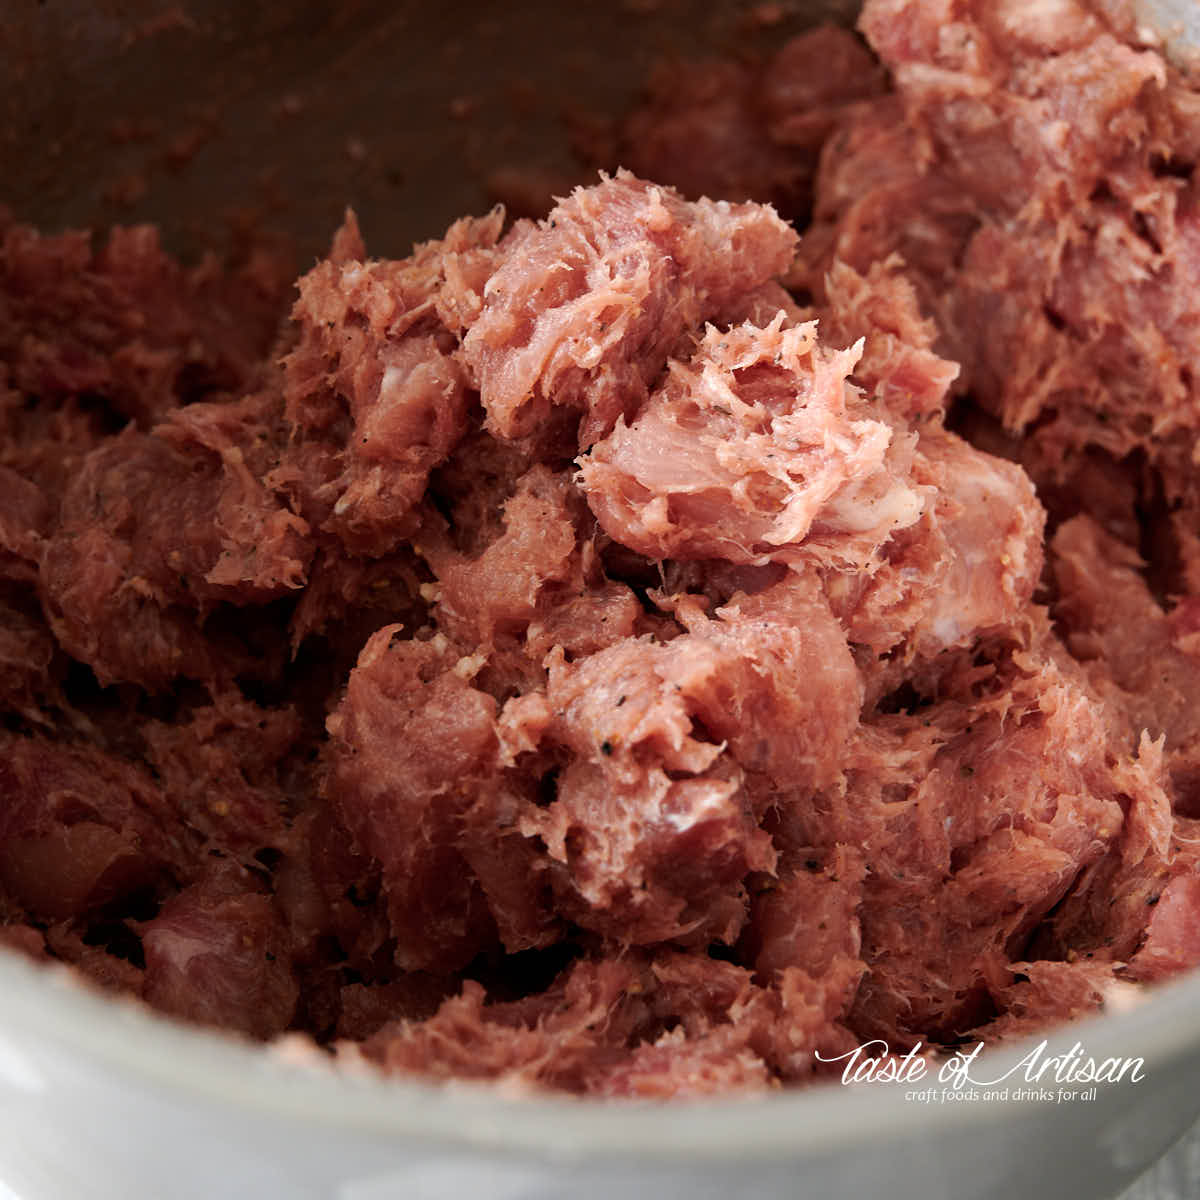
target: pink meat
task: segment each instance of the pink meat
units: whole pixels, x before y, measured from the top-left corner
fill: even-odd
[[[1190,873],[1178,875],[1169,882],[1160,894],[1148,898],[1146,902],[1154,908],[1146,929],[1145,941],[1130,962],[1135,978],[1145,980],[1168,978],[1200,964],[1200,936],[1197,932],[1197,918],[1200,914],[1200,876]]]
[[[78,472],[82,460],[106,435],[106,421],[95,405],[71,397],[57,404],[44,403],[30,406],[21,393],[8,387],[7,365],[0,361],[0,465],[38,487],[54,507],[51,498],[60,496],[69,480]]]
[[[1067,648],[1080,662],[1131,746],[1145,733],[1154,739],[1166,735],[1165,758],[1175,807],[1189,815],[1196,815],[1200,794],[1200,731],[1197,715],[1200,692],[1195,649],[1185,633],[1186,600],[1169,616],[1151,594],[1137,555],[1083,515],[1059,527],[1050,544],[1050,564],[1058,592],[1054,608]]]
[[[110,992],[139,995],[144,984],[144,970],[140,965],[101,945],[89,944],[89,935],[76,923],[66,920],[49,927],[43,937],[44,949],[58,961],[68,963],[85,977],[93,985]],[[129,934],[131,941],[135,935]]]
[[[43,537],[50,527],[51,501],[36,484],[11,469],[0,466],[0,577],[31,583],[36,580],[36,566],[40,556]]]
[[[579,441],[585,447],[609,432],[619,416],[632,417],[686,333],[789,266],[796,235],[767,207],[701,200],[690,204],[671,191],[622,172],[594,187],[576,191],[539,224],[518,227],[507,240],[504,260],[486,285],[484,310],[463,341],[463,360],[477,382],[490,430],[505,438],[524,436],[546,422],[555,404],[583,410]]]
[[[628,640],[572,663],[551,660],[547,701],[556,717],[549,734],[576,756],[560,777],[554,803],[526,819],[522,828],[539,834],[571,879],[562,901],[575,911],[574,920],[624,940],[642,942],[691,936],[695,928],[728,941],[744,920],[742,881],[750,871],[771,871],[775,856],[755,822],[758,814],[744,785],[744,772],[763,779],[768,789],[786,781],[832,779],[839,751],[857,722],[861,694],[855,669],[837,625],[815,591],[798,583],[741,599],[710,622],[697,611],[685,619],[692,632],[665,645]]]
[[[284,361],[288,420],[295,426],[297,445],[272,476],[273,484],[288,491],[311,524],[334,533],[353,554],[381,555],[393,549],[400,535],[413,532],[409,514],[425,491],[430,470],[444,460],[467,430],[471,404],[463,371],[452,355],[459,333],[479,315],[483,285],[494,265],[503,215],[498,209],[485,219],[457,221],[442,240],[418,245],[410,258],[397,262],[366,259],[355,225],[349,224],[338,238],[336,256],[323,261],[299,281],[300,297],[292,313],[299,341]]]
[[[439,622],[447,632],[462,637],[467,644],[491,645],[497,634],[527,629],[531,622],[548,609],[555,594],[579,576],[578,534],[570,503],[572,499],[569,479],[538,466],[517,481],[514,492],[501,506],[503,531],[476,557],[434,553],[430,555],[439,586],[438,606]]]
[[[56,637],[68,652],[91,666],[101,681],[131,680],[160,690],[178,675],[204,679],[229,678],[248,651],[224,647],[204,633],[203,620],[218,604],[261,604],[301,588],[311,551],[306,524],[280,503],[263,484],[252,457],[261,453],[257,441],[270,439],[270,409],[253,397],[235,405],[190,405],[150,435],[129,429],[102,444],[86,458],[62,499],[60,523],[43,550],[40,579],[43,602]]]
[[[39,719],[44,704],[57,692],[51,668],[55,658],[55,643],[43,619],[37,599],[38,564],[52,520],[53,505],[42,487],[13,470],[0,464],[0,707],[25,714],[28,718]]]
[[[241,859],[248,867],[262,865],[254,856],[262,851],[281,850],[288,845],[289,812],[298,798],[290,793],[279,766],[297,747],[303,729],[295,711],[285,708],[264,709],[234,694],[222,693],[211,704],[195,708],[186,721],[148,723],[142,730],[148,761],[155,771],[160,785],[185,824],[203,838],[208,848]]]
[[[320,545],[308,570],[308,581],[293,610],[290,626],[293,653],[308,639],[320,637],[336,656],[339,678],[344,678],[369,636],[382,626],[399,620],[412,629],[423,623],[426,606],[420,592],[429,575],[411,549],[401,544],[394,553],[376,558],[365,558],[347,554],[338,542]]]
[[[1030,943],[1030,957],[1107,962],[1125,968],[1124,975],[1144,940],[1156,904],[1170,879],[1197,874],[1197,858],[1192,842],[1195,822],[1173,817],[1166,792],[1161,743],[1142,737],[1136,761],[1118,765],[1127,817],[1116,852],[1087,867],[1063,902]],[[1158,974],[1151,965],[1149,978]]]
[[[1091,1015],[1104,1006],[1108,995],[1121,986],[1114,979],[1111,963],[1088,958],[1081,958],[1074,962],[1040,960],[1012,964],[1012,983],[997,990],[997,1000],[1003,1014],[970,1035],[990,1042],[1027,1037],[1067,1021]]]
[[[671,363],[667,379],[630,425],[622,421],[581,460],[581,483],[599,523],[614,539],[652,558],[720,558],[743,563],[781,562],[825,564],[843,569],[867,567],[890,536],[919,520],[930,490],[909,484],[914,436],[890,424],[846,381],[858,357],[857,350],[832,352],[818,345],[813,324],[784,329],[779,318],[764,330],[747,325],[723,333],[710,327],[691,361]]]
[[[268,1038],[284,1031],[292,1020],[298,997],[286,931],[271,897],[255,889],[251,881],[234,873],[215,874],[172,897],[146,926],[143,937],[146,964],[143,996],[155,1007],[186,1020],[236,1031],[255,1038]]]
[[[627,165],[636,175],[675,187],[688,198],[770,201],[788,220],[806,217],[819,148],[845,106],[882,90],[883,74],[859,40],[843,28],[822,26],[791,38],[763,62],[742,62],[724,58],[695,62],[666,61],[656,66],[649,78],[643,100],[616,129],[611,146],[598,147],[597,166]]]
[[[850,345],[863,338],[863,350],[851,377],[879,404],[899,419],[912,422],[944,415],[949,391],[959,374],[959,365],[939,356],[934,350],[938,334],[935,324],[921,315],[916,292],[897,256],[882,262],[874,262],[863,275],[842,260],[835,260],[825,281],[825,307],[818,311],[822,340],[837,345]]]
[[[343,966],[372,979],[379,971],[388,979],[393,971],[388,945],[392,933],[381,897],[379,866],[357,850],[345,826],[326,804],[312,803],[292,821],[287,843],[274,874],[274,898],[288,929],[291,950],[296,965],[338,974],[337,985],[341,984],[340,970]]]
[[[1041,570],[1044,517],[1031,482],[1018,466],[982,453],[952,434],[933,429],[921,435],[914,458],[913,483],[934,493],[917,523],[898,532],[884,549],[883,562],[871,574],[826,573],[826,588],[834,611],[842,621],[852,642],[863,643],[881,655],[903,645],[907,654],[931,656],[949,648],[966,647],[988,632],[1009,631],[1025,642],[1036,620],[1029,606]]]
[[[849,968],[845,1001],[851,999],[863,968],[860,958],[862,940],[859,918],[865,872],[860,853],[852,847],[839,846],[832,853],[806,847],[786,878],[770,883],[754,898],[751,920],[740,944],[761,979],[772,980],[790,968],[803,970],[814,979],[835,977]]]
[[[448,999],[430,1019],[387,1026],[364,1044],[365,1054],[392,1070],[417,1071],[435,1078],[501,1079],[510,1087],[537,1085],[583,1091],[598,1062],[619,1058],[642,1004],[631,996],[639,973],[633,967],[613,959],[581,963],[534,1001],[484,1005],[485,991],[478,983],[465,982],[460,995]]]
[[[0,785],[7,801],[0,822],[0,886],[34,918],[51,920],[84,914],[143,890],[162,890],[185,871],[194,853],[194,841],[174,816],[170,806],[145,769],[88,746],[74,746],[42,737],[0,736]]]
[[[1191,496],[1191,454],[1196,435],[1195,288],[1200,242],[1188,169],[1198,148],[1190,86],[1154,51],[1137,46],[1131,18],[1120,9],[1092,10],[1075,0],[1050,7],[954,0],[931,5],[915,0],[870,0],[859,25],[894,77],[899,96],[864,104],[827,145],[817,207],[819,229],[810,241],[815,286],[834,255],[860,270],[896,250],[901,254],[976,398],[1043,449],[1049,474],[1086,447],[1098,447],[1119,458],[1136,449],[1148,456],[1170,496]]]
[[[686,683],[674,672],[708,733],[728,744],[730,753],[743,769],[763,777],[773,791],[800,786],[824,787],[840,775],[845,750],[858,724],[863,704],[863,686],[843,631],[814,578],[792,575],[749,596],[737,592],[711,621],[691,605],[678,605],[675,612],[692,636],[672,641],[666,652],[674,655],[693,642],[715,653],[719,668],[703,680],[690,674]]]
[[[683,197],[625,172],[574,192],[539,223],[467,218],[402,261],[370,260],[352,213],[301,286],[291,325],[275,342],[273,277],[262,255],[232,272],[177,267],[146,231],[119,232],[98,252],[78,235],[42,239],[0,219],[0,941],[183,1018],[264,1039],[295,1029],[323,1043],[350,1040],[385,1070],[639,1100],[759,1091],[839,1073],[831,1058],[880,1036],[894,1049],[1019,1036],[1200,964],[1200,694],[1200,489],[1195,488],[1194,278],[1200,269],[1191,166],[1200,156],[1196,98],[1109,4],[868,0],[861,20],[897,85],[882,96],[880,68],[850,34],[820,29],[752,61],[666,73],[621,137],[691,187],[778,191],[801,212],[818,151],[817,220],[801,242],[768,206]]]
[[[27,588],[0,585],[0,708],[21,713],[35,721],[47,702],[57,691],[55,676],[56,643],[44,621],[35,597]]]
[[[101,397],[116,412],[147,427],[173,407],[215,393],[237,394],[253,384],[276,333],[290,279],[288,264],[264,249],[255,252],[234,271],[224,271],[212,256],[187,270],[162,250],[156,229],[146,226],[113,230],[104,244],[94,250],[90,233],[76,231],[46,238],[24,225],[0,223],[0,356],[11,370],[14,387],[49,400],[86,395]]]
[[[748,970],[701,955],[668,951],[648,959],[633,955],[575,962],[543,992],[518,1001],[484,1004],[484,990],[470,982],[426,1021],[405,1020],[383,1028],[363,1046],[368,1056],[395,1070],[423,1072],[438,1078],[466,1077],[497,1080],[508,1090],[548,1087],[590,1095],[648,1099],[767,1089],[777,1072],[790,1079],[812,1076],[815,1049],[837,1054],[853,1047],[843,1032],[831,1032],[819,985],[808,986],[796,971],[787,971],[778,991],[757,986]]]
[[[341,987],[339,995],[339,1012],[336,1032],[339,1039],[364,1042],[389,1024],[401,1019],[423,1020],[432,1016],[454,988],[452,977],[431,975],[420,972],[411,972],[394,981],[375,985],[351,984]]]
[[[511,951],[544,942],[555,924],[541,901],[543,857],[513,828],[523,800],[519,785],[506,787],[499,773],[496,701],[469,685],[456,655],[442,642],[402,641],[392,645],[396,627],[385,627],[371,637],[352,672],[344,701],[329,721],[333,752],[328,796],[362,850],[381,864],[383,889],[396,942],[396,962],[408,969],[460,966],[501,937]]]
[[[1107,731],[1089,693],[1051,663],[1030,661],[1029,673],[973,711],[957,707],[908,718],[893,728],[907,741],[917,740],[930,767],[891,795],[872,778],[871,757],[864,759],[860,793],[854,786],[830,805],[835,828],[844,830],[847,818],[867,827],[861,842],[868,869],[862,909],[862,955],[868,967],[851,1015],[854,1026],[892,1039],[932,1031],[950,1037],[978,1020],[1006,962],[1019,956],[1038,923],[1068,893],[1082,873],[1119,845],[1126,820],[1121,801],[1128,767],[1116,769],[1106,764]],[[928,721],[951,720],[957,729],[930,758]]]
[[[436,579],[432,615],[439,629],[476,657],[478,685],[502,700],[515,693],[543,688],[546,656],[557,646],[570,655],[589,654],[649,630],[643,609],[630,587],[608,578],[593,543],[595,524],[569,474],[538,465],[513,479],[520,461],[503,461],[503,470],[460,496],[449,529],[434,519],[420,533],[420,549]],[[480,523],[471,521],[488,498],[494,503]],[[461,550],[452,544],[464,526],[469,530]]]

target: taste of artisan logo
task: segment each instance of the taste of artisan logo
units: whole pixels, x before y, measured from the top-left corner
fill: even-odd
[[[1045,1039],[1014,1064],[992,1078],[976,1060],[985,1046],[981,1041],[969,1050],[962,1049],[940,1062],[932,1061],[920,1041],[903,1056],[892,1054],[886,1042],[878,1038],[842,1055],[824,1057],[817,1051],[816,1058],[823,1063],[843,1063],[841,1083],[863,1083],[924,1084],[905,1093],[906,1099],[922,1102],[973,1100],[1031,1100],[1040,1102],[1087,1101],[1096,1099],[1098,1083],[1141,1082],[1144,1077],[1144,1059],[1138,1057],[1093,1059],[1078,1041],[1065,1053],[1047,1054],[1048,1043]]]

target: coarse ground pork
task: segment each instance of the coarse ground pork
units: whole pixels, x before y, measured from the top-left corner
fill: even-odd
[[[820,28],[753,60],[662,67],[640,106],[591,148],[609,171],[533,219],[465,218],[400,261],[371,258],[352,212],[285,309],[280,263],[266,251],[183,268],[146,228],[48,236],[0,221],[0,941],[181,1018],[265,1040],[290,1031],[389,1071],[610,1097],[673,1098],[802,1084],[838,1070],[828,1061],[878,1037],[895,1053],[1033,1033],[1200,964],[1200,475],[1197,466],[1198,95],[1109,0],[866,0],[860,32]]]

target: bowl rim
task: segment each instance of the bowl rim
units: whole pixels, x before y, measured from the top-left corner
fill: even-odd
[[[125,1082],[149,1085],[174,1099],[219,1106],[243,1115],[397,1144],[407,1141],[490,1155],[583,1160],[620,1154],[626,1162],[794,1161],[861,1145],[867,1128],[874,1143],[893,1142],[911,1134],[954,1133],[1029,1117],[1047,1101],[996,1098],[927,1104],[907,1099],[904,1093],[928,1084],[874,1083],[840,1086],[837,1081],[754,1096],[688,1101],[594,1100],[551,1094],[513,1094],[502,1086],[386,1078],[371,1069],[343,1070],[321,1051],[303,1052],[294,1036],[267,1048],[155,1014],[138,999],[102,994],[67,966],[36,964],[6,950],[0,953],[0,1044],[10,1065],[31,1057],[29,1078],[38,1080],[37,1051],[49,1047]],[[1144,1080],[1097,1085],[1102,1088],[1153,1087],[1153,1076],[1185,1053],[1200,1054],[1200,970],[1158,986],[1131,1010],[1091,1016],[1003,1047],[986,1048],[977,1061],[989,1080],[1016,1068],[1043,1039],[1047,1054],[1065,1053],[1078,1042],[1092,1059],[1143,1057]]]

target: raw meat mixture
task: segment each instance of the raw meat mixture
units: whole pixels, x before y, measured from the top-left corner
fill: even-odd
[[[61,960],[172,1015],[266,1039],[292,1030],[396,1072],[493,1079],[590,1095],[668,1097],[802,1083],[859,1042],[882,1037],[894,1049],[1016,1036],[1101,1007],[1111,994],[1200,964],[1200,403],[1200,93],[1146,45],[1118,0],[867,0],[857,35],[825,27],[786,43],[765,62],[663,67],[640,108],[610,130],[610,174],[562,199],[542,221],[466,218],[401,262],[370,259],[352,214],[290,302],[287,269],[266,252],[181,267],[145,228],[46,237],[5,218],[0,246],[0,937],[33,957]]]

